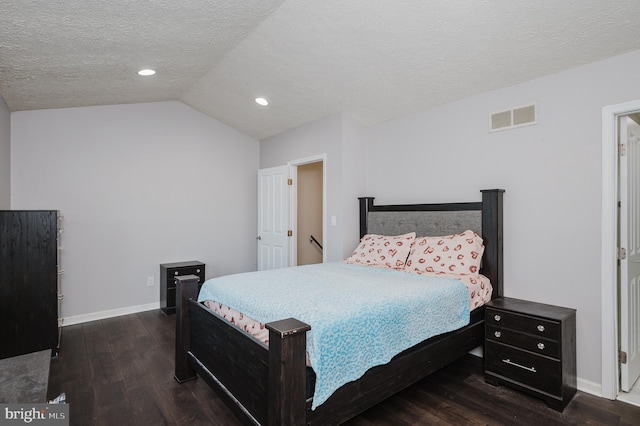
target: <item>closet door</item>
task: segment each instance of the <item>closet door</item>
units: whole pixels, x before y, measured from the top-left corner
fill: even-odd
[[[51,348],[57,354],[58,340],[57,262],[57,211],[19,211],[0,211],[0,359]]]

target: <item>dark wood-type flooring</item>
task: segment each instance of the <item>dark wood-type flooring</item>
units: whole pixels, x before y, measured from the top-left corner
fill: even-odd
[[[173,378],[175,316],[167,316],[159,311],[149,311],[115,318],[63,327],[60,355],[51,361],[48,398],[52,399],[62,392],[66,393],[72,425],[187,425],[192,424],[234,426],[241,424],[201,379],[179,385]],[[505,387],[494,387],[485,383],[479,358],[467,356],[383,402],[345,424],[351,426],[390,425],[567,425],[640,425],[640,408],[620,402],[607,400],[579,392],[562,414],[551,410],[541,401]]]

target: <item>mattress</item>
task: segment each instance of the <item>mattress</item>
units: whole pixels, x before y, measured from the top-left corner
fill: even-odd
[[[212,279],[204,283],[198,300],[249,334],[268,344],[268,333],[263,324],[291,316],[312,325],[307,335],[308,360],[316,373],[317,378],[312,409],[324,401],[340,386],[359,377],[371,367],[387,363],[393,356],[430,337],[460,328],[469,323],[469,312],[491,297],[490,283],[478,276],[468,276],[457,279],[451,276],[419,274],[336,262],[331,263],[240,274]]]
[[[217,314],[228,321],[249,334],[259,341],[268,345],[269,341],[269,333],[264,324],[232,308],[214,300],[203,300],[202,303]],[[466,286],[469,296],[469,310],[472,311],[490,301],[492,294],[492,287],[489,279],[480,274],[478,276],[464,275],[445,275],[461,282]],[[444,276],[441,274],[432,274],[438,276]],[[307,365],[310,365],[308,358]]]

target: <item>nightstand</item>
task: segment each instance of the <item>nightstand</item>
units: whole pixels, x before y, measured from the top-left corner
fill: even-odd
[[[160,264],[160,304],[162,311],[167,314],[171,314],[175,313],[176,299],[176,294],[175,277],[185,275],[195,275],[199,277],[198,286],[199,291],[205,279],[205,264],[198,261],[187,261],[185,262],[180,262]]]
[[[498,298],[485,305],[485,348],[484,352],[485,370],[485,382],[495,385],[503,384],[543,399],[548,406],[558,411],[563,411],[576,392],[576,310],[562,307],[509,298]]]

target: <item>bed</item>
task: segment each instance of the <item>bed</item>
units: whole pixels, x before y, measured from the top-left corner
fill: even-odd
[[[180,383],[201,376],[247,424],[266,425],[330,425],[342,423],[481,345],[484,339],[484,310],[482,306],[472,311],[467,325],[422,341],[401,352],[387,363],[370,369],[358,379],[344,384],[321,404],[312,408],[313,399],[307,397],[307,332],[312,326],[293,317],[268,322],[269,338],[268,346],[249,335],[197,301],[197,277],[186,276],[177,279],[175,379]],[[370,234],[398,235],[413,231],[418,235],[448,235],[470,230],[477,232],[485,242],[480,273],[489,279],[493,288],[491,298],[501,297],[503,284],[502,213],[503,190],[482,190],[482,200],[477,202],[399,205],[375,205],[372,197],[360,198],[360,237]]]

